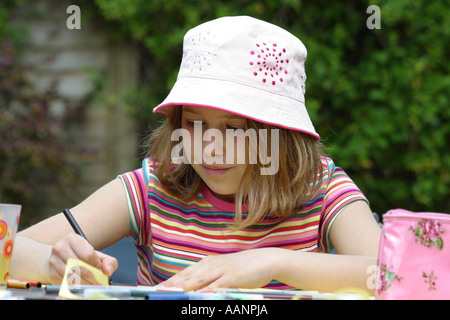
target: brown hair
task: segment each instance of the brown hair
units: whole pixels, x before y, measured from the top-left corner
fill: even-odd
[[[236,210],[235,215],[235,224],[229,227],[236,229],[247,227],[260,221],[269,215],[273,217],[288,217],[294,214],[319,191],[322,179],[322,144],[315,138],[305,133],[264,124],[250,119],[246,119],[248,128],[254,128],[258,133],[258,129],[267,129],[268,135],[266,144],[271,142],[270,133],[273,128],[279,129],[279,168],[277,173],[273,175],[261,175],[260,170],[263,166],[259,161],[259,155],[257,164],[249,164],[242,178],[239,189],[235,197]],[[162,184],[170,189],[183,201],[189,201],[200,192],[203,185],[203,181],[190,164],[173,165],[171,155],[172,150],[179,141],[171,141],[171,135],[173,131],[181,127],[181,107],[174,107],[173,113],[163,121],[161,125],[153,131],[148,140],[149,154],[158,165],[155,166],[155,174]],[[248,204],[248,216],[244,219],[241,213],[242,204]]]

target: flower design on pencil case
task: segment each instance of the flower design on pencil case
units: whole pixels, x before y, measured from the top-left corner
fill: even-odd
[[[403,278],[404,277],[398,277],[396,273],[387,268],[386,264],[381,264],[380,269],[380,273],[379,277],[380,281],[379,291],[382,292],[388,290],[394,280],[399,282],[400,283]]]
[[[433,269],[429,275],[426,274],[426,272],[422,272],[422,276],[424,279],[424,283],[429,285],[428,290],[429,291],[433,290],[437,290],[436,287],[436,282],[437,278],[434,274],[434,273]]]
[[[438,220],[430,219],[421,219],[418,223],[417,228],[410,226],[409,231],[413,232],[416,238],[416,242],[420,242],[423,246],[429,247],[436,246],[440,250],[442,250],[444,245],[441,236],[445,231],[441,226],[441,224]]]

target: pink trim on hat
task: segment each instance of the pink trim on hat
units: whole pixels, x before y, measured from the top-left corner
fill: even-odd
[[[213,106],[205,105],[190,103],[166,103],[168,104],[163,104],[153,109],[153,113],[158,113],[167,116],[169,115],[165,113],[160,111],[160,109],[164,109],[165,107],[174,106],[180,106],[184,105],[187,106],[200,107],[204,107],[213,109],[223,111],[246,118],[262,123],[279,127],[286,129],[291,130],[302,132],[313,136],[317,139],[320,139],[320,135],[310,132],[306,130],[301,130],[297,128],[290,127],[278,124],[272,123],[267,121],[263,121],[253,117],[230,111],[226,109]]]

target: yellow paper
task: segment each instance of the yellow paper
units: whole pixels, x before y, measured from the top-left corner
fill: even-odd
[[[341,290],[335,292],[333,298],[339,300],[372,300],[375,298],[372,296],[370,296],[368,292],[364,290],[358,288],[354,288],[348,287],[350,288],[345,288]]]
[[[70,291],[69,287],[68,279],[69,281],[69,276],[72,272],[72,268],[77,267],[81,267],[86,269],[90,271],[94,276],[96,280],[99,284],[105,286],[107,289],[109,286],[109,278],[100,270],[82,261],[77,259],[69,258],[67,261],[64,277],[60,287],[59,294],[60,297],[70,299],[108,299],[111,297],[102,295],[98,296],[98,295],[87,297],[83,297],[75,294]]]

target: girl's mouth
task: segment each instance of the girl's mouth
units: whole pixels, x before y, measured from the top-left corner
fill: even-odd
[[[219,176],[223,175],[228,172],[231,168],[232,167],[227,167],[216,165],[210,165],[202,164],[202,167],[205,172],[209,175],[214,176]]]

